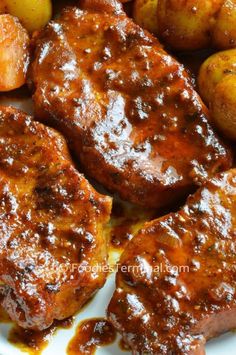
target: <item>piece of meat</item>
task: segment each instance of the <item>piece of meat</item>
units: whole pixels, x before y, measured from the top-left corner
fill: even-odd
[[[24,113],[13,108],[0,107],[0,279],[1,303],[12,319],[22,327],[40,330],[49,327],[54,319],[62,319],[72,315],[105,283],[106,273],[103,268],[107,261],[106,239],[103,233],[103,225],[108,221],[111,205],[111,199],[97,193],[84,177],[75,168],[70,158],[64,138],[54,130],[34,121]]]
[[[173,213],[147,224],[129,244],[121,258],[116,280],[116,289],[108,309],[109,319],[131,347],[134,354],[185,355],[199,355],[205,353],[204,347],[205,341],[220,334],[236,327],[236,173],[236,169],[219,175],[208,182],[192,196],[190,196],[185,206],[177,213]]]
[[[36,44],[34,59],[30,72],[30,82],[34,90],[34,102],[37,117],[60,130],[65,135],[87,174],[94,178],[111,191],[118,192],[123,199],[148,207],[159,207],[169,204],[186,195],[204,180],[219,171],[229,168],[231,164],[230,154],[217,137],[208,122],[208,111],[195,91],[183,66],[165,52],[157,40],[129,19],[123,11],[120,3],[115,0],[88,0],[80,2],[81,9],[74,7],[65,9],[57,20],[52,22],[35,38]]]

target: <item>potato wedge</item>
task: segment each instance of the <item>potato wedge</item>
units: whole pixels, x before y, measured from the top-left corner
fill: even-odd
[[[236,75],[228,75],[221,80],[216,87],[212,100],[211,105],[212,116],[215,123],[219,130],[229,139],[236,140]]]
[[[236,0],[226,0],[221,9],[217,17],[217,19],[215,27],[213,33],[213,43],[216,47],[220,49],[224,49],[235,48],[236,46]]]
[[[0,80],[0,91],[7,91],[12,90],[18,88],[24,84],[26,79],[26,73],[29,61],[29,44],[30,40],[26,30],[23,28],[18,19],[8,14],[2,14],[0,17],[0,73],[1,71]]]
[[[135,0],[134,4],[133,15],[135,22],[141,26],[142,27],[155,34],[159,33],[158,32],[157,10],[158,1],[159,0]]]
[[[232,50],[223,51],[215,54],[209,57],[202,65],[199,72],[198,81],[199,91],[204,101],[209,105],[213,96],[216,86],[225,76],[232,74],[236,74],[236,49],[230,49]]]
[[[176,50],[196,50],[209,47],[211,40],[211,33],[215,24],[215,17],[225,0],[163,0],[158,2],[157,20],[158,20],[159,35],[167,45]]]
[[[52,13],[52,7],[51,0],[22,0],[18,1],[14,0],[3,0],[6,2],[7,10],[10,14],[19,18],[21,22],[28,31],[32,33],[34,30],[38,30],[42,28],[51,19]]]

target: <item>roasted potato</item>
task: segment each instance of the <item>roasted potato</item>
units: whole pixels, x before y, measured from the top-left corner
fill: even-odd
[[[236,74],[236,49],[229,50],[217,53],[208,58],[201,66],[198,78],[198,84],[200,93],[205,102],[209,105],[213,96],[216,86],[225,76],[232,74]]]
[[[217,53],[208,58],[201,66],[198,79],[199,90],[201,95],[210,108],[214,122],[221,132],[228,138],[236,140],[236,49],[229,50]]]
[[[23,25],[29,32],[33,32],[34,30],[38,30],[44,26],[50,19],[52,14],[52,7],[51,0],[22,0],[18,1],[14,0],[3,0],[6,4],[7,12],[14,16],[18,17]]]
[[[225,0],[163,0],[158,2],[157,19],[158,23],[159,35],[171,48],[178,50],[195,50],[208,47],[211,43],[212,32],[215,24],[215,18]]]
[[[135,0],[134,5],[133,15],[135,22],[144,28],[155,34],[159,33],[158,32],[157,10],[157,8],[158,0]]]
[[[217,20],[214,28],[213,35],[212,37],[214,46],[220,49],[227,49],[236,47],[236,0],[226,0],[221,9],[217,17]]]
[[[231,139],[236,140],[236,75],[228,75],[223,78],[217,85],[214,92],[211,103],[211,107],[212,115],[214,121],[218,128],[226,137]]]
[[[26,73],[29,61],[29,44],[30,40],[26,30],[22,26],[18,20],[18,19],[8,14],[2,14],[0,17],[0,73],[1,71],[0,80],[0,91],[7,91],[12,90],[18,88],[24,84],[26,79]]]

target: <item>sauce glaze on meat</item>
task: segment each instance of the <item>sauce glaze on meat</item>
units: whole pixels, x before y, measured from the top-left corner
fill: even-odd
[[[36,47],[30,77],[31,84],[34,89],[34,100],[36,112],[39,119],[52,125],[63,132],[86,172],[113,192],[118,192],[123,199],[148,207],[158,207],[168,205],[185,196],[197,186],[217,172],[229,168],[231,164],[231,155],[217,137],[209,123],[209,113],[196,92],[188,75],[183,66],[163,50],[159,42],[151,35],[143,30],[125,15],[120,3],[115,0],[80,0],[80,8],[70,7],[64,10],[58,19],[49,23],[35,39]]]
[[[105,282],[106,274],[102,268],[107,263],[107,250],[106,239],[103,234],[103,228],[109,217],[111,206],[111,199],[97,193],[84,177],[75,168],[70,158],[64,138],[58,133],[52,129],[33,121],[31,117],[13,108],[1,107],[0,112],[0,282],[1,304],[13,320],[23,327],[38,330],[42,330],[50,326],[54,319],[63,319],[69,317],[81,307]]]
[[[131,347],[134,354],[187,355],[199,355],[205,353],[204,348],[205,341],[209,339],[236,327],[236,218],[236,168],[219,175],[208,182],[192,196],[190,196],[186,204],[179,212],[170,214],[148,223],[128,245],[121,258],[120,265],[116,280],[117,287],[108,309],[109,319]]]

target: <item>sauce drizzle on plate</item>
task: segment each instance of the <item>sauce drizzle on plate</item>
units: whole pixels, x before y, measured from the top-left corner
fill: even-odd
[[[20,350],[26,352],[31,355],[39,355],[44,349],[47,345],[51,338],[57,330],[61,328],[66,329],[71,327],[73,322],[73,318],[69,318],[62,321],[54,321],[53,325],[47,329],[42,331],[36,331],[24,329],[18,326],[19,325],[14,325],[10,331],[8,339],[10,343],[11,343],[15,346]]]
[[[93,318],[84,321],[80,323],[76,331],[75,335],[70,342],[67,349],[67,355],[83,355],[87,354],[90,355],[94,354],[98,347],[107,345],[111,344],[115,341],[116,337],[116,332],[113,326],[104,318]]]

